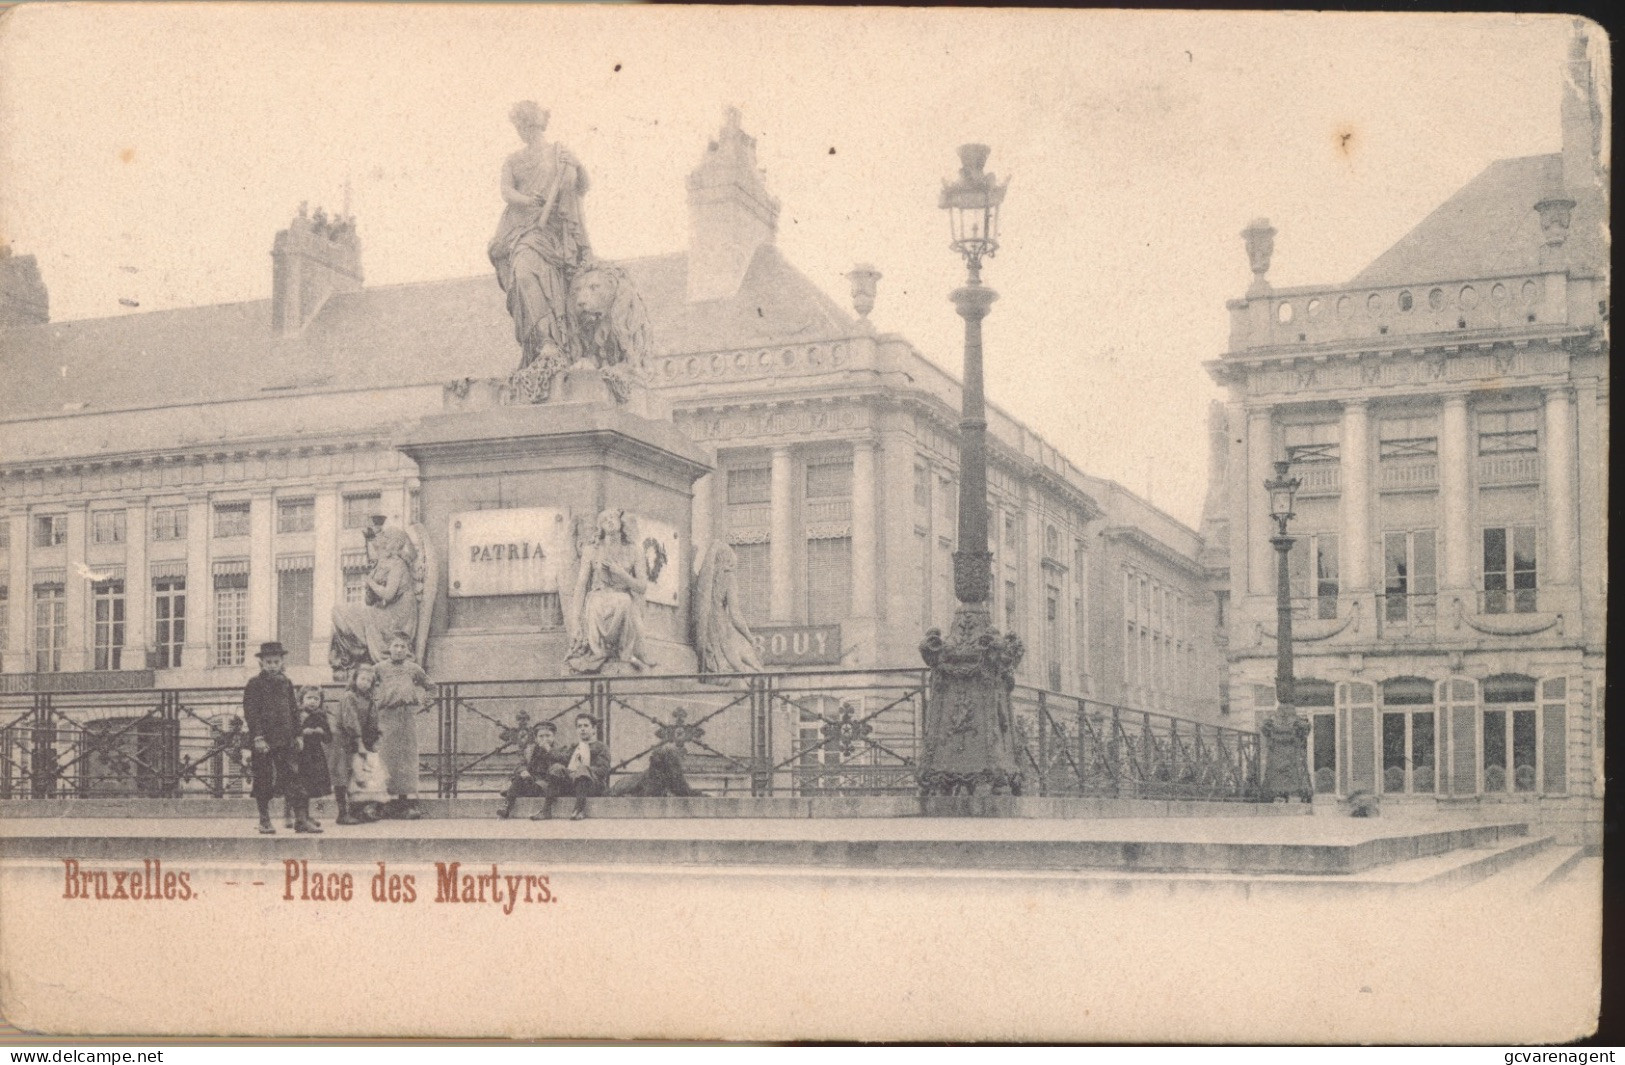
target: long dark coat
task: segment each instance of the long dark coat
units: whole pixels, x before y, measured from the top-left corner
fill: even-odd
[[[244,691],[244,721],[250,743],[263,738],[270,749],[268,753],[253,752],[251,759],[253,782],[251,793],[256,799],[268,799],[278,795],[299,799],[302,795],[293,743],[298,715],[294,686],[285,675],[261,672],[249,680]]]
[[[315,798],[324,797],[332,793],[333,788],[329,770],[327,747],[332,741],[333,733],[325,711],[315,710],[305,714],[301,729],[302,749],[296,754],[301,787],[305,798]]]

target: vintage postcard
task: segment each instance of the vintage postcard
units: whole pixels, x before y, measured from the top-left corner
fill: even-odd
[[[1571,17],[615,6],[27,4],[0,16],[0,1013],[21,1030],[52,1034],[1129,1042],[1546,1043],[1586,1036],[1599,1013],[1609,369],[1610,48],[1600,27]]]

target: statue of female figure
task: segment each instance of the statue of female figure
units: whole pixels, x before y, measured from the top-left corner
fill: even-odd
[[[574,316],[568,287],[577,268],[593,259],[582,215],[582,196],[589,186],[585,171],[568,149],[544,140],[550,114],[530,100],[515,105],[509,116],[527,147],[507,157],[501,174],[501,194],[507,205],[488,250],[503,290],[522,352],[521,369],[543,359],[561,369],[574,358]]]
[[[415,639],[419,626],[415,548],[408,533],[400,527],[386,526],[369,530],[368,553],[373,560],[373,567],[366,578],[364,602],[336,605],[333,612],[333,631],[330,646],[330,664],[336,673],[345,672],[364,662],[378,664],[388,660],[388,637],[397,632],[405,633],[411,643]]]
[[[700,673],[726,673],[759,672],[764,669],[738,603],[737,580],[737,555],[726,542],[713,541],[696,578],[694,644]]]
[[[642,650],[643,606],[648,583],[642,546],[638,544],[634,520],[617,509],[607,509],[598,515],[595,538],[584,544],[570,612],[572,646],[566,658],[566,666],[575,673],[598,673],[610,661],[622,661],[637,669],[649,668]]]

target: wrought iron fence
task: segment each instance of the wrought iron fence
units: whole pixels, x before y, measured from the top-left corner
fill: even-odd
[[[1260,750],[1256,733],[1019,686],[1012,695],[1019,757],[1029,790],[1040,795],[1250,801],[1258,797]]]
[[[928,674],[924,669],[807,671],[730,675],[668,675],[440,683],[434,701],[419,712],[420,772],[423,792],[443,797],[492,795],[503,789],[543,722],[553,723],[560,743],[570,742],[577,714],[594,717],[612,753],[614,778],[641,773],[656,746],[679,748],[690,783],[712,796],[911,794],[917,790],[916,769],[927,710]],[[141,691],[0,695],[0,798],[243,796],[249,789],[240,687]],[[1012,700],[1028,794],[1221,799],[1252,798],[1259,773],[1258,741],[1253,733],[1075,698],[1034,688],[1016,687]]]

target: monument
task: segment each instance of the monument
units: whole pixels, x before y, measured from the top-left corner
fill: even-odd
[[[506,379],[454,381],[445,388],[445,412],[422,420],[396,443],[419,467],[421,516],[428,554],[447,560],[444,569],[429,575],[428,664],[437,673],[472,680],[695,670],[688,591],[693,482],[713,467],[708,455],[660,414],[645,385],[650,333],[645,305],[625,270],[592,254],[582,217],[586,171],[567,149],[544,140],[548,113],[528,101],[515,106],[510,116],[527,146],[504,162],[501,186],[506,207],[488,251],[514,324],[520,364]]]

